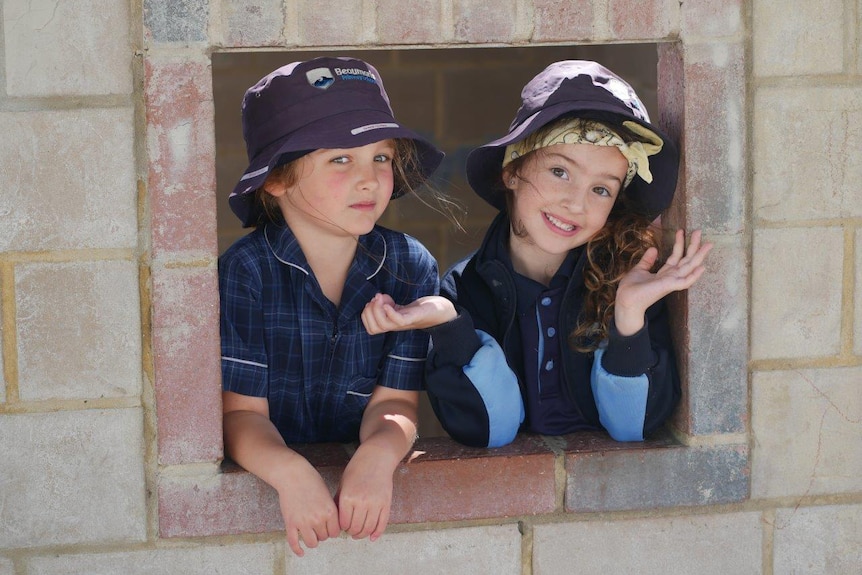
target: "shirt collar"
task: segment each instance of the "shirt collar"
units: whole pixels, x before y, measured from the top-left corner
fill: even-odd
[[[266,223],[264,230],[264,236],[267,244],[273,254],[281,263],[296,268],[309,276],[310,267],[297,239],[288,226]],[[371,280],[383,269],[388,251],[385,239],[376,226],[372,231],[358,238],[358,248],[351,267],[351,273],[359,273],[367,280]]]

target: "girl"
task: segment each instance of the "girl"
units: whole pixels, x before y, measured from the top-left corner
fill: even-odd
[[[379,291],[401,304],[438,292],[438,274],[434,258],[414,239],[375,225],[391,198],[411,191],[437,168],[444,154],[395,120],[378,71],[363,61],[346,58],[321,58],[280,67],[248,90],[243,98],[243,128],[250,164],[230,197],[230,206],[246,227],[257,228],[234,244],[219,260],[223,394],[223,423],[226,452],[239,464],[277,490],[289,545],[296,555],[304,555],[300,542],[311,548],[345,530],[355,538],[378,539],[387,525],[392,493],[392,474],[413,443],[416,434],[417,402],[428,345],[428,334],[408,331],[383,335],[368,335],[359,317],[366,303]],[[353,441],[361,441],[344,472],[337,495],[334,499],[319,473],[287,444],[312,442]]]
[[[498,446],[511,442],[520,427],[550,436],[603,427],[619,441],[639,441],[666,421],[678,400],[680,392],[663,296],[689,287],[702,275],[710,244],[701,244],[701,232],[692,233],[687,249],[683,232],[677,231],[671,255],[657,267],[659,236],[652,222],[670,204],[677,181],[678,159],[675,145],[652,124],[635,92],[623,79],[593,61],[562,61],[552,64],[523,87],[522,104],[507,135],[469,153],[466,177],[476,193],[499,210],[478,251],[446,273],[440,290],[447,298],[426,298],[404,308],[381,296],[369,303],[364,315],[372,333],[416,327],[430,329],[433,345],[426,367],[426,383],[431,403],[445,430],[457,440],[472,446]]]

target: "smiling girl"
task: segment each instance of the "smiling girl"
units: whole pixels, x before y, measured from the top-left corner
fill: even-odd
[[[452,268],[442,280],[441,297],[426,298],[405,307],[377,297],[364,312],[377,332],[420,327],[431,333],[433,345],[426,367],[426,384],[431,403],[443,427],[455,439],[469,445],[494,447],[510,443],[520,429],[552,436],[602,428],[619,441],[639,441],[659,427],[670,415],[681,394],[663,297],[688,288],[704,273],[704,261],[712,246],[701,242],[700,231],[692,232],[687,248],[683,231],[677,231],[670,255],[658,265],[660,231],[652,222],[670,205],[677,181],[678,157],[674,143],[653,125],[633,89],[622,78],[593,61],[562,61],[550,65],[523,88],[521,105],[507,135],[469,153],[466,177],[476,193],[499,211],[478,251]]]

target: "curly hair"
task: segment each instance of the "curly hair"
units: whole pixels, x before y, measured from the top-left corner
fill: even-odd
[[[568,336],[568,343],[572,349],[583,352],[595,351],[602,340],[607,338],[613,316],[617,289],[622,277],[636,265],[651,246],[661,251],[661,228],[645,215],[623,189],[613,207],[603,228],[588,241],[584,248],[586,260],[583,273],[585,294],[577,325]],[[535,151],[513,160],[507,167],[505,173],[523,180],[521,172]],[[497,184],[505,195],[508,214],[513,214],[513,193],[503,182],[504,173]],[[523,237],[526,233],[521,223],[512,221],[512,231],[515,235]],[[553,129],[554,122],[527,137],[537,140],[541,139],[546,130]],[[627,140],[634,137],[625,130],[617,126],[612,128]],[[657,260],[655,268],[661,264]]]

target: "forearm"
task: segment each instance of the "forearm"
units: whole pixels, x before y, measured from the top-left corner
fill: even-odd
[[[277,490],[288,483],[292,472],[300,468],[306,468],[311,466],[303,457],[287,446],[273,423],[264,415],[251,411],[232,411],[224,414],[223,421],[225,448],[229,456],[246,470],[252,473]]]
[[[369,405],[364,414],[360,429],[360,445],[357,451],[370,455],[374,454],[375,459],[392,471],[409,451],[415,440],[417,432],[417,414],[418,392],[416,398],[404,399],[389,399]]]

